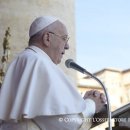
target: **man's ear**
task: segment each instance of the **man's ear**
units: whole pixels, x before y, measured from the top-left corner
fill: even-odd
[[[44,35],[42,37],[43,44],[47,47],[51,46],[50,45],[50,36],[48,32],[46,33],[44,33]]]

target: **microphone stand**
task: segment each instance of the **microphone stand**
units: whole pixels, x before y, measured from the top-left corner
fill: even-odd
[[[111,111],[109,98],[106,87],[105,87],[101,81],[96,77],[84,69],[83,74],[89,75],[89,76],[97,81],[102,87],[105,93],[107,102],[107,108],[108,118],[108,122],[109,130],[112,130],[111,117]]]
[[[86,75],[88,75],[92,78],[96,80],[102,87],[105,93],[106,98],[107,102],[107,108],[108,120],[109,118],[108,123],[109,129],[107,130],[112,130],[111,119],[111,111],[109,98],[106,87],[105,87],[101,81],[99,79],[89,72],[74,62],[73,59],[68,59],[67,61],[66,59],[65,66],[66,64],[67,68],[71,68],[76,70]]]

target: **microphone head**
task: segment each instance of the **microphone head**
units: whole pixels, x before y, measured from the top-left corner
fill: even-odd
[[[71,68],[76,70],[82,73],[85,73],[86,71],[86,70],[74,62],[73,59],[69,59],[65,61],[65,64],[67,68]]]
[[[67,68],[71,68],[70,65],[73,61],[74,63],[73,59],[67,59],[65,62],[65,64]]]

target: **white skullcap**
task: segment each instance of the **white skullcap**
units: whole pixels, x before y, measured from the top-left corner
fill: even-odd
[[[30,27],[29,33],[29,37],[31,37],[40,31],[45,28],[49,25],[53,23],[58,20],[57,18],[50,16],[42,16],[44,17],[39,17],[35,19],[32,23]]]

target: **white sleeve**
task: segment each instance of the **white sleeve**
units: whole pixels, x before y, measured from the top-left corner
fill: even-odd
[[[82,112],[83,116],[84,119],[82,124],[79,130],[86,130],[90,129],[90,128],[92,124],[92,119],[96,110],[96,106],[94,101],[91,99],[85,99],[86,103],[86,109]]]
[[[86,105],[86,109],[82,112],[84,116],[84,117],[91,118],[92,118],[95,113],[96,109],[96,107],[95,102],[91,99],[87,98],[89,99],[85,99]]]

